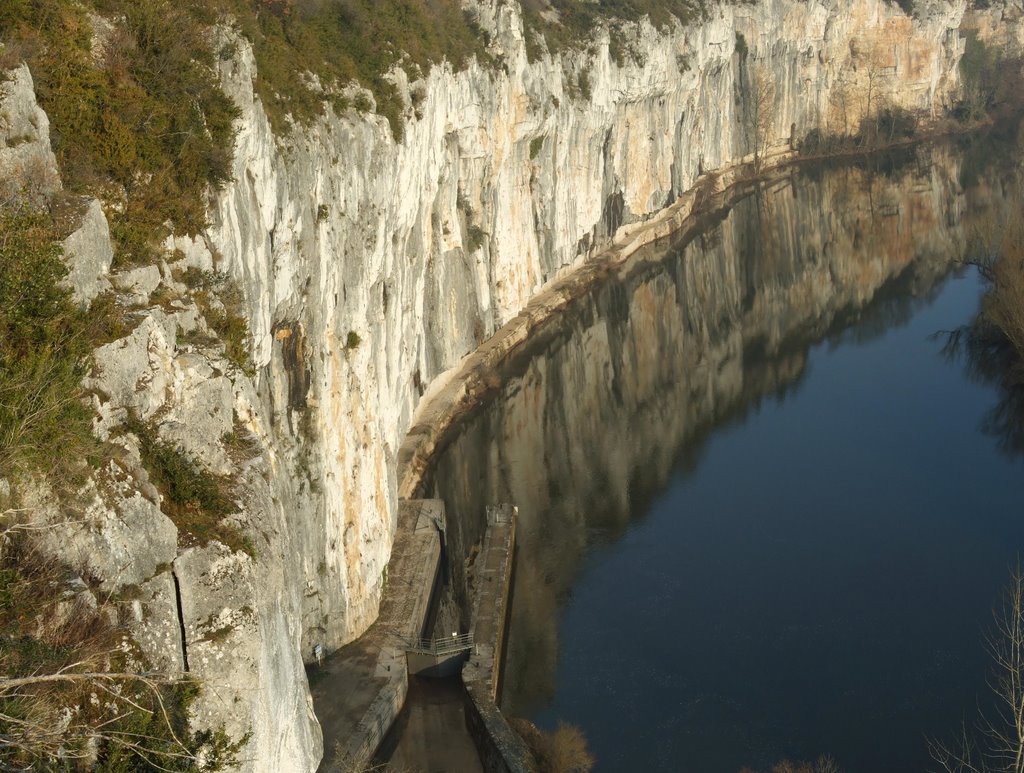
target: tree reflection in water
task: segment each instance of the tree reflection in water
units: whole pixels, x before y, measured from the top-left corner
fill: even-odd
[[[944,354],[954,360],[962,360],[971,379],[977,382],[995,386],[998,391],[998,401],[984,416],[980,429],[986,434],[996,439],[999,449],[1010,456],[1024,455],[1024,360],[1004,329],[994,322],[988,311],[999,300],[994,297],[1000,290],[994,282],[992,263],[986,261],[977,264],[978,271],[989,286],[981,303],[981,309],[970,324],[944,334],[947,338],[944,347]]]

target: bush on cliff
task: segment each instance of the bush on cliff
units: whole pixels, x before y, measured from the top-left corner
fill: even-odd
[[[532,60],[540,54],[539,39],[543,39],[549,51],[553,53],[568,48],[577,47],[593,35],[596,28],[604,23],[612,22],[612,54],[620,65],[624,63],[624,56],[616,53],[624,49],[614,22],[619,21],[637,21],[646,16],[656,27],[663,28],[677,21],[684,24],[707,18],[709,4],[701,0],[608,0],[598,3],[580,0],[521,0],[527,32],[527,51]]]
[[[387,117],[397,140],[402,138],[405,105],[391,81],[382,76],[392,67],[399,64],[415,77],[444,59],[460,70],[472,56],[487,60],[484,36],[458,0],[324,0],[314,3],[298,3],[291,13],[283,14],[260,8],[254,15],[248,3],[229,0],[222,5],[237,21],[243,33],[253,44],[260,74],[257,88],[278,133],[288,128],[284,118],[287,113],[301,124],[320,114],[326,101],[332,100],[339,109],[347,106],[343,99],[329,95],[354,80],[373,93],[377,112]],[[316,73],[326,94],[314,87],[304,73]]]
[[[543,773],[590,773],[596,761],[588,748],[586,737],[579,727],[560,722],[554,731],[546,732],[537,727],[534,723],[524,719],[512,719],[508,722],[512,728],[524,741],[531,752],[539,770]]]
[[[32,70],[40,103],[51,119],[51,137],[67,189],[92,193],[104,199],[121,261],[145,262],[154,257],[157,242],[170,231],[195,234],[206,225],[206,191],[230,180],[236,108],[219,87],[209,33],[186,4],[167,0],[90,0],[85,4],[67,0],[13,0],[0,8],[0,40],[7,49],[17,51]]]
[[[195,770],[202,759],[206,770],[217,770],[234,762],[242,746],[219,731],[192,732],[187,725],[189,707],[197,694],[197,686],[173,674],[153,674],[130,648],[118,619],[124,611],[110,595],[90,595],[75,575],[89,579],[88,566],[72,566],[37,548],[30,539],[44,527],[25,527],[15,519],[22,512],[5,493],[0,502],[0,695],[0,770],[54,769],[54,759],[67,762],[60,769],[87,769],[100,771]],[[56,228],[48,211],[23,192],[0,204],[0,477],[16,482],[24,475],[43,473],[58,491],[78,481],[83,471],[82,458],[103,453],[91,430],[91,418],[80,385],[97,338],[109,334],[114,320],[107,297],[100,297],[89,310],[80,308],[60,283],[67,273]],[[194,489],[185,489],[180,498],[195,496]]]
[[[179,529],[179,541],[188,544],[204,545],[215,539],[233,550],[255,556],[255,548],[251,540],[224,519],[240,510],[230,496],[230,481],[213,475],[171,443],[162,440],[151,423],[141,421],[137,416],[129,416],[124,425],[139,441],[141,459],[152,480],[163,496],[161,507]]]
[[[44,471],[55,483],[75,475],[77,464],[100,448],[91,433],[91,414],[83,403],[79,384],[88,367],[94,315],[74,305],[70,291],[58,285],[68,271],[62,259],[62,250],[48,212],[19,198],[0,206],[0,477],[12,478],[29,471]]]

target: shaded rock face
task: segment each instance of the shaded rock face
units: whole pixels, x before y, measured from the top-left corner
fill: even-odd
[[[290,489],[292,476],[275,477],[276,455],[259,438],[261,401],[249,376],[227,358],[190,290],[175,278],[187,268],[212,269],[211,257],[191,247],[191,261],[110,272],[114,245],[99,201],[64,194],[50,143],[48,119],[36,102],[30,72],[21,66],[0,81],[0,199],[49,207],[54,214],[69,270],[66,282],[82,305],[113,288],[128,334],[95,350],[92,370],[83,384],[95,411],[94,433],[112,445],[110,456],[73,496],[58,497],[40,480],[20,482],[18,501],[35,521],[44,548],[98,581],[97,593],[132,635],[145,668],[174,674],[188,672],[200,678],[205,688],[193,706],[193,722],[199,727],[223,727],[234,738],[252,734],[244,754],[245,768],[287,771],[315,770],[321,755],[321,737],[311,706],[300,649],[300,619],[293,613],[301,607],[305,581],[282,552],[275,536],[287,532],[286,506],[301,509],[302,495]],[[183,533],[165,513],[166,505],[141,459],[140,440],[124,428],[129,415],[150,424],[157,437],[211,473],[228,478],[241,512],[231,519],[248,537],[256,557]],[[5,506],[12,490],[7,480],[0,480],[0,505]]]
[[[518,4],[481,0],[474,4],[499,67],[436,68],[416,87],[424,95],[399,144],[379,116],[332,115],[276,139],[253,92],[254,60],[244,41],[221,66],[224,87],[241,108],[233,182],[211,204],[211,229],[197,238],[173,237],[167,246],[186,256],[170,264],[108,274],[112,251],[102,210],[86,201],[65,242],[74,290],[83,303],[110,285],[131,305],[132,332],[100,349],[87,387],[97,410],[96,432],[121,447],[120,456],[83,491],[78,512],[56,538],[55,548],[91,557],[109,590],[138,585],[131,607],[132,631],[151,663],[170,670],[188,669],[210,685],[196,707],[196,721],[252,733],[244,768],[265,771],[313,770],[321,754],[320,732],[310,705],[303,665],[316,643],[334,649],[365,631],[376,615],[396,517],[397,450],[419,399],[434,379],[511,317],[549,280],[608,246],[619,229],[649,217],[706,174],[731,168],[759,148],[769,155],[786,151],[812,129],[841,132],[856,128],[863,116],[889,105],[937,115],[956,92],[964,2],[921,2],[914,20],[883,0],[775,1],[713,9],[709,20],[686,30],[661,31],[639,24],[626,33],[631,54],[620,66],[610,56],[607,34],[599,31],[591,50],[528,62]],[[255,558],[214,543],[194,545],[167,516],[141,462],[138,439],[120,432],[130,411],[211,472],[232,477],[241,512],[232,519],[254,542]],[[0,179],[31,180],[44,196],[60,190],[44,115],[35,102],[28,70],[20,67],[0,90]],[[251,377],[229,361],[179,276],[185,268],[226,271],[244,291],[256,371]],[[39,492],[34,501],[50,522],[67,521],[66,508]],[[772,81],[771,103],[752,118],[752,85]],[[250,436],[256,449],[240,459],[226,438],[240,431]],[[1015,25],[1019,14],[1009,7],[990,12]],[[652,321],[660,312],[655,292],[645,308]],[[983,13],[976,23],[997,29]]]

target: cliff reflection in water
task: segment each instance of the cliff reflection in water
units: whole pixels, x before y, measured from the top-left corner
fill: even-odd
[[[916,153],[883,171],[853,165],[797,175],[741,202],[688,245],[656,245],[588,297],[508,370],[505,387],[491,403],[469,420],[436,463],[435,492],[447,502],[450,555],[462,557],[481,534],[484,505],[507,501],[520,507],[519,547],[503,700],[508,713],[527,716],[550,698],[556,676],[558,606],[567,598],[588,545],[616,539],[632,519],[644,517],[649,502],[679,465],[691,469],[698,463],[704,439],[716,428],[737,421],[766,399],[781,399],[800,386],[810,347],[826,337],[855,341],[876,335],[908,318],[915,305],[929,298],[963,253],[971,222],[1002,195],[998,181],[965,190],[961,185],[961,163],[950,149]],[[458,585],[462,567],[454,567]]]

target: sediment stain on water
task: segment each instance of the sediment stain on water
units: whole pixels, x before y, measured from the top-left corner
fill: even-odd
[[[801,173],[739,203],[726,218],[686,245],[658,244],[626,275],[597,289],[510,370],[500,396],[469,420],[438,461],[433,482],[447,503],[450,555],[465,556],[480,535],[484,505],[509,500],[520,507],[519,547],[502,708],[550,727],[559,719],[581,725],[602,770],[727,771],[831,753],[846,771],[908,771],[928,768],[925,734],[952,734],[985,692],[982,627],[1024,539],[1022,466],[979,429],[996,396],[992,387],[972,381],[932,334],[966,323],[977,309],[979,281],[959,265],[974,229],[1005,208],[1019,169],[1016,160],[977,166],[974,151],[948,147],[910,153],[898,163],[863,163]]]

